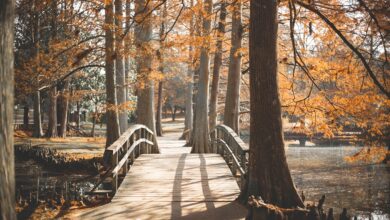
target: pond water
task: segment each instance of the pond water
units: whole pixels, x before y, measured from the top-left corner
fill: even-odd
[[[286,149],[288,163],[296,186],[300,194],[303,189],[307,201],[318,201],[322,195],[326,195],[325,208],[333,207],[338,214],[342,208],[347,208],[349,213],[359,216],[359,219],[373,219],[377,220],[386,219],[390,219],[390,169],[389,165],[383,164],[369,164],[361,162],[355,163],[347,162],[344,158],[352,155],[359,151],[361,147],[348,146],[332,147],[317,147],[313,146],[305,147],[291,146]]]
[[[66,199],[73,200],[80,200],[80,197],[84,196],[85,192],[90,190],[98,178],[85,173],[75,173],[59,172],[39,164],[31,159],[27,160],[16,157],[15,160],[16,187],[17,199],[22,198],[22,200],[36,200],[37,190],[38,192],[39,200],[43,201],[49,198],[54,198],[60,196]]]

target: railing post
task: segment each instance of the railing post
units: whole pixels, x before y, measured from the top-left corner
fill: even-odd
[[[112,183],[112,189],[114,193],[117,191],[118,185],[118,174],[116,174],[113,176]],[[118,152],[117,152],[112,155],[112,167],[116,167],[116,166],[118,163]]]
[[[152,153],[151,145],[147,143],[146,142],[147,149],[147,153],[150,154]],[[146,134],[146,138],[149,142],[151,138],[150,139],[151,134],[146,130],[145,129]]]
[[[217,127],[216,131],[217,133],[216,137],[217,135],[216,141],[217,139],[217,154],[220,154],[220,152],[219,139],[221,138],[220,131]]]
[[[123,168],[124,175],[126,175],[128,171],[128,159],[127,157],[124,165],[124,170]],[[129,139],[125,142],[125,146],[126,145],[124,154],[128,154],[127,153],[129,149]]]

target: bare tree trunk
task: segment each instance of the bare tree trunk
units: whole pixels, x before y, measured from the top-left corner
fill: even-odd
[[[68,80],[66,80],[64,84],[64,87],[61,93],[60,99],[61,111],[60,120],[59,124],[60,124],[58,133],[59,137],[65,138],[66,137],[66,133],[68,117],[69,101],[69,97],[68,99],[69,93],[70,81]]]
[[[57,88],[58,87],[54,86],[50,89],[49,94],[49,113],[48,124],[48,128],[46,132],[46,137],[56,137],[58,136],[57,129]],[[51,40],[54,41],[56,40],[57,30],[57,0],[52,0],[51,3]]]
[[[95,109],[93,115],[92,121],[93,125],[92,123],[91,136],[94,137],[95,137],[95,130],[97,118],[97,113],[98,109],[96,103],[95,104]]]
[[[80,110],[81,106],[79,101],[77,101],[76,104],[76,127],[79,131],[80,129],[80,120],[81,122],[80,116],[81,118],[80,114]]]
[[[205,40],[204,44],[201,48],[200,60],[198,89],[196,103],[195,111],[195,115],[196,119],[194,124],[192,153],[210,153],[209,142],[210,137],[209,135],[208,108],[209,84],[210,61],[209,52],[210,42]],[[205,15],[203,18],[203,37],[207,37],[210,35],[211,27],[211,16],[213,5],[212,0],[204,0],[204,9]]]
[[[37,81],[36,90],[34,93],[34,107],[33,105],[34,111],[34,120],[33,137],[40,138],[43,134],[42,124],[41,109],[41,104],[39,86],[39,72],[38,74]],[[33,27],[34,37],[34,46],[35,48],[34,55],[36,59],[36,62],[39,62],[39,26],[40,26],[39,22],[39,18],[36,6],[38,0],[34,0],[32,5],[33,11],[34,23]]]
[[[226,9],[226,4],[225,0],[221,1],[220,15],[217,36],[216,50],[214,58],[214,62],[212,82],[211,90],[210,95],[210,102],[209,125],[211,131],[215,128],[217,121],[217,110],[218,106],[217,106],[219,87],[219,80],[220,70],[222,65],[223,49],[223,43],[225,32],[225,25],[227,12]]]
[[[158,52],[157,56],[159,60],[159,66],[160,64],[159,70],[163,75],[164,73],[164,47],[165,25],[165,21],[167,14],[167,3],[165,2],[161,13],[160,16],[162,20],[160,28],[160,35],[159,33],[160,41],[160,48]],[[163,84],[162,80],[161,80],[158,85],[158,98],[157,102],[156,123],[156,135],[158,136],[162,136],[163,132],[162,127],[161,117],[162,111],[162,94]]]
[[[242,36],[241,11],[241,0],[238,0],[233,3],[232,28],[231,44],[230,57],[229,69],[227,89],[226,94],[226,98],[224,116],[224,124],[230,127],[237,133],[239,133],[239,119],[240,97],[239,99],[240,92],[241,70],[241,54],[238,50],[241,48]]]
[[[126,91],[125,89],[126,95],[126,101],[129,102],[130,100],[130,93],[129,84],[128,86],[130,79],[130,72],[131,66],[130,55],[126,54],[125,55],[125,85]],[[126,15],[126,21],[125,19],[126,25],[126,29],[130,29],[131,24],[130,20],[131,22],[130,16],[131,18],[131,0],[126,0],[126,7],[125,11]],[[130,51],[131,49],[131,43],[130,34],[127,34],[125,38],[125,51]]]
[[[24,108],[23,119],[23,126],[25,130],[28,130],[29,126],[29,108],[28,104],[25,104]]]
[[[108,147],[115,141],[119,138],[120,134],[119,121],[118,117],[118,113],[116,109],[117,104],[116,101],[115,74],[114,67],[114,48],[113,29],[112,31],[113,23],[113,2],[109,0],[105,0],[105,30],[106,40],[105,44],[106,60],[106,64],[105,68],[106,74],[106,91],[107,97],[106,104],[107,102],[106,119],[107,123],[106,140],[106,147]],[[108,159],[106,156],[104,159]]]
[[[49,96],[50,100],[49,105],[49,113],[48,128],[46,132],[46,137],[52,138],[53,137],[57,137],[57,94],[57,89],[55,85],[54,87],[50,89]]]
[[[189,47],[189,54],[187,68],[187,84],[186,88],[185,111],[185,127],[181,138],[179,139],[186,139],[186,145],[189,146],[191,145],[191,141],[193,126],[193,84],[194,80],[193,78],[194,74],[194,70],[193,65],[194,65],[193,52],[193,47],[191,44]],[[194,33],[194,18],[195,17],[191,16],[190,23],[190,37],[193,37]],[[190,5],[192,8],[194,4],[194,0],[191,0]]]
[[[128,116],[126,106],[125,108],[126,102],[126,90],[125,81],[124,56],[124,43],[122,35],[123,35],[123,12],[122,7],[123,5],[122,0],[115,0],[115,24],[116,30],[115,35],[116,33],[115,42],[115,53],[116,57],[115,64],[116,69],[117,97],[117,103],[120,107],[119,112],[119,118],[120,132],[123,133],[127,130],[128,126]]]
[[[251,119],[250,126],[251,138],[250,136],[249,170],[246,190],[242,192],[242,199],[247,200],[249,195],[260,196],[266,202],[285,208],[299,206],[303,207],[303,203],[298,194],[294,186],[286,160],[283,138],[281,114],[281,105],[278,91],[277,68],[277,31],[278,27],[277,16],[277,2],[266,0],[251,0],[250,9],[250,42],[249,46],[250,56],[250,113]]]
[[[162,128],[162,124],[161,119],[162,121],[162,93],[163,83],[161,80],[158,85],[158,99],[157,104],[156,121],[156,135],[158,136],[162,136],[163,132]]]
[[[34,113],[33,111],[34,118],[34,122],[33,137],[39,138],[40,137],[43,135],[42,124],[41,114],[40,91],[36,91],[34,94]]]
[[[136,57],[137,65],[137,76],[140,81],[144,81],[145,87],[137,89],[137,123],[144,124],[156,134],[155,120],[154,105],[154,81],[150,79],[150,75],[152,68],[152,56],[149,51],[150,50],[153,31],[152,23],[151,21],[152,17],[147,15],[150,13],[151,7],[149,3],[144,0],[135,0],[135,12],[136,16],[135,19],[136,23],[135,30],[135,42],[138,52]],[[157,144],[156,135],[154,135],[154,144],[152,152],[155,153],[159,153],[158,145]]]
[[[12,220],[16,219],[15,206],[15,185],[14,162],[13,118],[14,96],[14,56],[13,52],[14,38],[14,7],[15,1],[11,0],[5,0],[0,2],[0,204],[0,219],[8,220]]]

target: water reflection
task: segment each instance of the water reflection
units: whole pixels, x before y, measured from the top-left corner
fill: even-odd
[[[39,199],[42,200],[49,198],[55,197],[55,195],[60,195],[66,199],[75,200],[80,200],[80,197],[84,196],[84,192],[88,191],[93,188],[93,183],[96,182],[96,177],[93,177],[85,173],[74,173],[58,172],[55,170],[40,165],[33,160],[23,160],[16,157],[15,160],[15,166],[17,198],[31,200],[31,196],[36,197],[39,188]]]
[[[324,194],[327,196],[325,208],[330,207],[334,207],[336,212],[340,212],[343,207],[348,208],[349,212],[359,216],[359,219],[390,219],[390,169],[388,165],[384,164],[369,164],[361,162],[355,163],[349,163],[344,160],[344,157],[353,155],[361,149],[360,147],[317,147],[312,146],[308,147],[288,147],[286,150],[288,163],[296,186],[300,193],[303,189],[307,201],[317,201]]]

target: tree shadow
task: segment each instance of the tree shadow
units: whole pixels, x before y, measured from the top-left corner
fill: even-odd
[[[183,173],[185,165],[185,161],[187,154],[182,154],[179,159],[175,175],[176,177],[173,184],[172,202],[171,205],[171,219],[176,219],[182,216],[181,204],[180,199],[181,201],[181,189]],[[179,201],[175,201],[175,198],[179,198]]]

